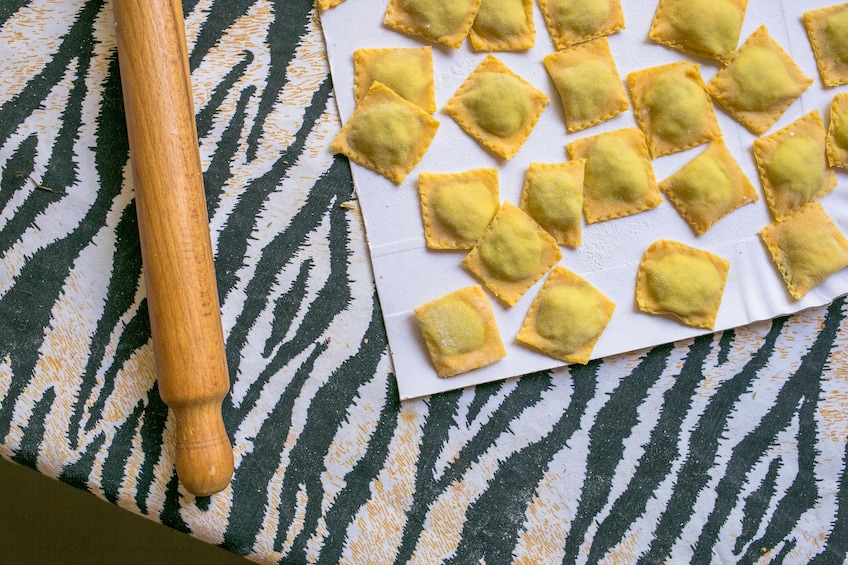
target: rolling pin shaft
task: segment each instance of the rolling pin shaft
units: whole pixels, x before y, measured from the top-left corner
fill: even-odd
[[[229,382],[193,105],[182,9],[179,0],[114,0],[118,54],[124,100],[147,297],[158,384],[161,397],[173,412],[176,430],[176,470],[181,484],[195,495],[206,496],[227,488],[233,472],[233,451],[221,417],[221,404],[229,389]]]

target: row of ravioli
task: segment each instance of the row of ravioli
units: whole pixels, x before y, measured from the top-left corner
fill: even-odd
[[[712,99],[753,133],[764,135],[812,82],[762,26],[736,50],[746,1],[660,0],[651,29],[650,39],[684,52],[721,61],[723,66],[706,85],[697,64],[684,61],[629,73],[629,100],[605,36],[625,28],[618,0],[539,3],[557,49],[542,61],[559,93],[568,132],[582,131],[632,108],[639,128],[626,128],[580,139],[566,145],[572,160],[566,163],[529,165],[519,208],[499,201],[496,169],[449,173],[421,172],[419,186],[427,245],[432,249],[471,249],[462,263],[494,294],[511,307],[550,270],[550,275],[531,305],[517,339],[563,361],[586,363],[615,306],[586,280],[556,265],[562,257],[557,245],[580,246],[582,217],[592,224],[658,207],[663,192],[699,236],[730,212],[760,198],[723,142]],[[798,300],[830,275],[848,266],[848,242],[816,201],[837,186],[832,167],[848,165],[848,94],[836,95],[827,132],[817,110],[754,143],[753,153],[773,222],[759,232],[792,296]],[[417,165],[436,133],[431,48],[360,49],[354,54],[356,110],[333,143],[333,149],[399,183]],[[548,98],[490,53],[445,104],[445,111],[468,133],[494,154],[509,160],[526,140],[548,103]],[[673,315],[684,324],[713,329],[729,266],[725,258],[675,242],[660,239],[645,252],[637,274],[636,303],[645,312]],[[491,310],[480,287],[468,287],[415,309],[436,372],[443,378],[489,364],[505,355]],[[848,3],[803,14],[823,82],[830,86],[848,82]],[[480,42],[496,17],[487,16],[479,27],[472,16],[463,34],[444,40],[431,34],[428,11],[438,4],[391,0],[383,22],[403,32],[457,48],[468,34],[476,50],[523,49],[516,41]],[[660,184],[655,179],[651,159],[706,144],[708,148]],[[608,18],[594,24],[570,19],[579,5],[593,5],[584,15],[603,4]],[[521,7],[533,28],[529,0],[482,1],[477,8],[496,5],[509,17],[508,3]]]

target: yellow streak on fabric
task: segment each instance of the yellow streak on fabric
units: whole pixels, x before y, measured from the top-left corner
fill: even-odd
[[[381,552],[375,552],[375,548],[400,547],[407,512],[411,505],[415,490],[416,462],[419,456],[423,421],[423,403],[414,403],[404,407],[401,411],[397,429],[388,449],[389,456],[383,470],[371,486],[371,498],[356,518],[357,529],[351,536],[348,546],[348,552],[341,561],[342,564],[367,565],[384,563],[387,556]]]
[[[524,530],[520,535],[516,558],[514,562],[517,565],[534,565],[553,558],[561,559],[563,553],[564,541],[568,535],[569,521],[561,519],[564,508],[554,500],[548,501],[534,495],[527,511],[528,519]],[[554,483],[563,480],[560,475],[546,476],[539,490],[549,490],[556,493],[556,487]]]

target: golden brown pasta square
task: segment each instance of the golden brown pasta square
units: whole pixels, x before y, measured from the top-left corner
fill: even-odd
[[[331,150],[345,155],[351,160],[378,173],[399,184],[417,164],[426,152],[435,135],[439,125],[438,121],[418,106],[408,101],[381,83],[375,81],[331,144]]]
[[[500,207],[498,169],[485,168],[453,173],[422,172],[419,176],[419,191],[427,246],[432,249],[471,249],[482,234]]]
[[[362,48],[354,50],[354,96],[357,103],[364,97],[373,82],[379,82],[390,88],[407,100],[419,106],[427,112],[432,113],[436,111],[436,104],[434,78],[434,67],[431,47],[422,47],[418,48]]]
[[[491,305],[485,293],[479,285],[460,289],[415,308],[414,312],[431,360],[439,377],[445,378],[490,365],[506,356]]]
[[[602,36],[610,35],[625,28],[625,22],[620,0],[540,0],[540,6],[546,26],[557,49],[564,49],[579,43]]]
[[[803,14],[803,19],[823,82],[827,86],[836,86],[848,83],[848,3],[844,3],[809,11]]]
[[[768,225],[759,232],[765,243],[793,298],[800,300],[810,291],[832,275],[848,266],[848,241],[825,212],[820,203],[814,203],[801,208],[785,218]]]
[[[649,37],[659,43],[690,54],[727,62],[737,47],[748,0],[660,0],[649,33]]]
[[[569,132],[576,132],[607,120],[627,110],[630,106],[627,95],[619,75],[606,36],[561,51],[557,51],[544,57],[543,62],[559,94],[565,118],[566,127]]]
[[[469,134],[490,150],[505,159],[511,159],[524,143],[532,131],[549,101],[546,95],[512,71],[493,55],[487,55],[474,71],[470,74],[444,107],[445,111]]]
[[[318,8],[323,11],[327,10],[340,4],[345,0],[317,0]]]
[[[755,140],[752,147],[769,208],[775,219],[781,219],[808,203],[817,200],[834,189],[837,183],[835,172],[828,167],[826,155],[826,133],[817,109],[773,134]]]
[[[577,140],[568,144],[568,150],[573,159],[586,159],[584,178],[584,215],[588,224],[634,214],[654,208],[662,202],[644,136],[638,128],[625,128]]]
[[[497,214],[470,252],[463,260],[463,264],[487,286],[493,293],[511,307],[518,301],[528,289],[540,279],[561,259],[562,254],[555,240],[527,214],[508,202],[504,202]]]
[[[569,363],[588,363],[595,345],[611,319],[615,306],[612,301],[586,280],[562,267],[555,267],[534,299],[517,336],[517,340],[533,347],[553,357]]]
[[[719,138],[711,143],[704,151],[659,184],[660,189],[674,205],[681,215],[698,235],[703,235],[722,218],[743,205],[759,200],[758,194],[724,143],[723,139]]]
[[[840,92],[834,96],[830,109],[830,117],[826,142],[828,161],[831,167],[848,168],[848,93],[844,92]]]
[[[481,4],[469,34],[469,38],[474,49],[481,51],[507,51],[522,50],[532,48],[535,43],[535,25],[533,19],[532,0],[482,0]]]
[[[383,19],[384,24],[401,32],[430,41],[443,44],[455,49],[459,48],[468,34],[481,4],[481,0],[390,0]]]
[[[582,238],[583,183],[585,158],[563,163],[530,163],[526,174],[519,207],[530,215],[561,245],[573,247],[580,247]]]
[[[721,131],[710,99],[706,92],[698,65],[688,62],[678,62],[632,72],[627,77],[638,125],[645,135],[649,151],[654,158],[688,149],[721,137]]]
[[[766,132],[802,94],[813,83],[785,51],[771,38],[765,26],[761,26],[745,41],[727,65],[718,71],[707,85],[707,91],[739,122],[754,133],[760,135]]]
[[[638,269],[636,288],[636,302],[642,311],[654,314],[670,314],[689,326],[713,330],[722,299],[730,264],[727,260],[704,250],[694,248],[678,242],[669,240],[658,240],[646,250]]]

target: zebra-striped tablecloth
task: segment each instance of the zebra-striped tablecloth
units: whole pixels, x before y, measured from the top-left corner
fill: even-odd
[[[5,0],[0,9],[0,454],[126,508],[261,562],[371,563],[730,562],[844,562],[848,551],[848,363],[846,302],[765,323],[567,369],[400,404],[394,382],[359,215],[343,203],[353,199],[349,165],[326,149],[339,126],[319,21],[311,0],[188,0],[185,5],[199,131],[232,383],[223,414],[236,450],[236,471],[230,490],[199,500],[180,489],[173,470],[172,423],[155,384],[110,3],[102,0]]]

